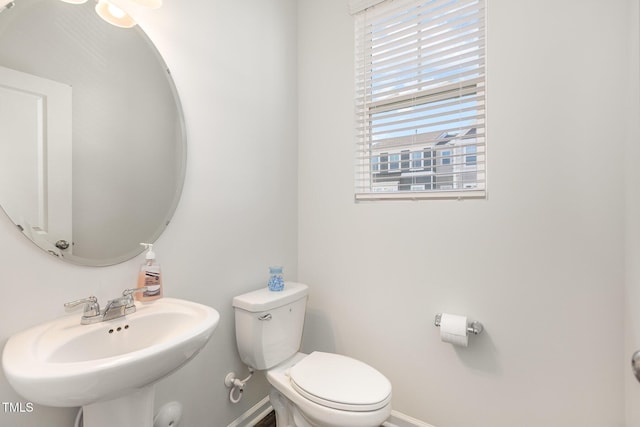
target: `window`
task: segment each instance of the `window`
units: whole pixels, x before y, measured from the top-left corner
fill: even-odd
[[[372,160],[372,171],[375,172],[379,172],[380,170],[380,156],[373,156],[371,162]]]
[[[432,167],[431,169],[432,163],[432,151],[430,148],[426,148],[423,150],[424,164],[425,170],[430,171],[432,171]]]
[[[398,171],[400,168],[400,154],[391,154],[389,157],[389,171]]]
[[[423,155],[423,151],[415,151],[410,153],[411,162],[411,166],[412,170],[419,170],[422,168],[423,162],[422,163]]]
[[[465,146],[464,148],[465,158],[465,165],[475,165],[477,162],[477,148],[474,144],[469,146]]]
[[[403,150],[401,153],[401,161],[402,159],[401,168],[404,172],[405,171],[410,169],[410,164],[409,160],[410,156],[410,151],[408,150]]]
[[[380,172],[387,172],[389,168],[389,160],[388,153],[382,153],[380,156]]]
[[[446,165],[451,165],[451,155],[452,155],[450,150],[442,150],[440,154],[441,156],[441,165],[445,166]]]
[[[436,198],[484,197],[486,192],[485,89],[485,19],[484,0],[352,0],[352,10],[356,9],[356,110],[357,120],[356,199]]]

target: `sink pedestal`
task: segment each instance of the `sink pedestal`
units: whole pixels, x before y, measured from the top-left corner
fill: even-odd
[[[153,427],[154,398],[155,392],[154,385],[149,385],[134,392],[112,400],[93,403],[83,407],[83,427]]]

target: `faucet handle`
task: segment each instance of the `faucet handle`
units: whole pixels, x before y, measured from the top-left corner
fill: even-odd
[[[124,296],[129,296],[137,292],[143,292],[148,290],[148,287],[146,286],[137,288],[129,289],[125,289],[122,294]]]
[[[98,301],[95,296],[89,296],[89,297],[69,302],[65,303],[64,306],[67,310],[72,309],[84,303],[84,316],[95,316],[100,314],[100,309]]]
[[[127,306],[129,306],[133,305],[133,294],[139,292],[143,292],[148,290],[148,289],[147,285],[143,287],[136,288],[130,289],[126,289],[122,292],[123,297],[127,299]]]

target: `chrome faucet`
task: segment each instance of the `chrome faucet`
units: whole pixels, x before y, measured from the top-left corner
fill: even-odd
[[[147,287],[140,287],[142,288],[129,289],[123,290],[122,296],[109,301],[108,302],[102,314],[103,319],[101,320],[105,321],[121,317],[136,312],[136,307],[134,301],[133,294],[137,292],[143,292],[147,290]]]
[[[89,297],[66,303],[64,305],[67,310],[72,309],[84,303],[84,308],[83,315],[81,319],[81,324],[87,324],[97,322],[98,320],[91,320],[93,319],[97,319],[101,317],[101,312],[99,304],[97,298],[94,296],[89,296]]]
[[[130,314],[135,313],[136,309],[133,294],[137,292],[142,292],[148,290],[147,286],[133,289],[127,289],[123,291],[122,296],[109,301],[102,311],[96,297],[92,296],[74,301],[70,302],[64,304],[65,308],[72,309],[84,303],[84,311],[81,320],[81,324],[86,325],[114,319]]]

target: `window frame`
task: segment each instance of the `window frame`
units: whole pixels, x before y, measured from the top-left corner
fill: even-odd
[[[407,93],[400,92],[374,99],[372,93],[397,83],[392,79],[376,88],[371,75],[374,71],[369,70],[369,82],[364,84],[356,78],[357,145],[356,178],[355,200],[481,198],[486,198],[486,76],[484,65],[486,28],[485,23],[486,6],[484,0],[444,0],[445,4],[474,8],[475,4],[483,15],[478,21],[477,37],[482,39],[482,48],[467,55],[481,64],[481,71],[471,70],[469,79],[448,81],[444,74],[436,81]],[[456,123],[465,121],[459,117],[450,119],[457,126],[455,135],[443,134],[432,138],[403,136],[388,139],[383,143],[375,140],[375,132],[384,126],[373,126],[376,121],[383,122],[385,116],[401,116],[401,109],[414,108],[425,113],[422,117],[433,116],[447,125],[447,112],[437,111],[443,105],[456,105],[467,112],[474,122],[465,129]],[[358,13],[357,19],[367,19],[360,16],[374,9],[379,15],[382,8],[398,8],[404,4],[408,9],[433,2],[422,0],[382,0],[377,5]],[[356,66],[373,62],[371,52],[363,54],[356,48]],[[368,35],[365,31],[359,42],[356,31],[356,44],[368,43],[373,44],[373,30]],[[391,183],[389,175],[397,173],[397,191],[384,182]],[[378,172],[370,165],[376,156],[380,160]],[[413,157],[415,152],[423,152],[419,160],[421,167],[414,167],[418,160]],[[388,156],[386,171],[382,167],[382,155]],[[421,29],[415,31],[417,43],[422,41]],[[475,170],[476,176],[472,182],[466,180]],[[400,152],[400,159],[392,161],[391,156]],[[439,178],[452,186],[436,184]],[[468,147],[476,147],[473,154],[468,154]],[[442,171],[442,166],[449,166],[453,171]],[[374,187],[385,188],[389,191],[378,192]],[[444,58],[441,62],[446,69],[448,59]],[[391,168],[392,164],[399,163],[400,168]],[[424,182],[427,176],[431,176],[428,185]],[[412,118],[405,119],[409,128]],[[447,27],[447,31],[456,32],[452,27]],[[448,151],[449,155],[443,158],[442,153]],[[364,25],[356,23],[356,29]],[[456,177],[449,180],[449,174]],[[362,96],[362,91],[370,93]],[[474,161],[467,160],[474,156]],[[447,144],[446,148],[439,145]],[[471,106],[464,104],[471,102]]]

